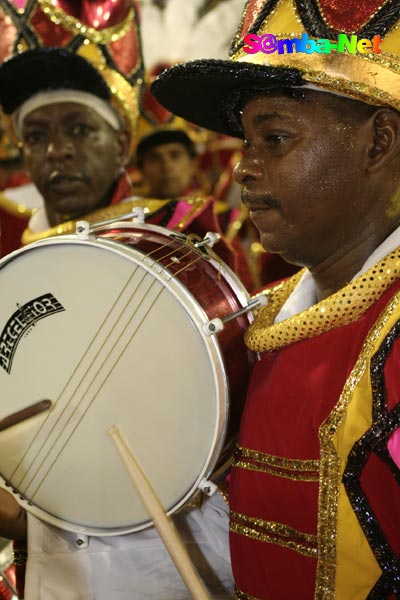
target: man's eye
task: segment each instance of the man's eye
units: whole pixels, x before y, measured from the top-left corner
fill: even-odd
[[[270,135],[266,136],[265,141],[266,139],[267,144],[273,147],[278,146],[288,139],[284,135],[274,134],[275,135]]]
[[[71,130],[73,135],[77,137],[83,137],[89,134],[91,130],[89,126],[85,124],[79,123],[73,126]]]
[[[38,130],[35,130],[27,132],[23,135],[23,143],[27,145],[33,146],[38,144],[42,142],[45,138],[45,136],[44,132]]]

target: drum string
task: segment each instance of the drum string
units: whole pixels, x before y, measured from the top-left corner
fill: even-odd
[[[87,355],[90,349],[100,334],[105,324],[110,317],[113,310],[130,283],[136,270],[136,268],[132,273],[103,320],[100,326],[70,375],[59,395],[56,401],[57,404],[73,378],[81,363]],[[52,428],[44,438],[41,444],[38,448],[35,455],[31,459],[31,466],[27,468],[24,476],[18,483],[19,487],[22,484],[28,472],[30,472],[33,464],[47,442],[54,429],[59,423],[69,406],[73,398],[72,394],[57,419]],[[10,477],[12,479],[26,458],[32,447],[41,434],[47,422],[51,417],[51,413],[48,413],[30,443],[27,447],[20,460],[15,467]],[[174,243],[174,240],[171,240],[166,243],[156,248],[142,257],[144,258],[150,256],[161,250],[170,249]],[[175,253],[175,248],[171,251],[166,253],[157,260],[154,261],[159,264],[161,260],[164,260]],[[126,303],[125,308],[129,305],[136,290],[136,288],[131,296]],[[114,326],[118,323],[119,319],[123,316],[122,312],[115,322]],[[103,348],[104,343],[99,349],[94,359],[95,360],[98,354]],[[142,279],[138,284],[140,287]],[[81,381],[77,386],[78,388],[81,384]]]
[[[82,411],[79,418],[74,425],[56,455],[47,467],[47,470],[43,473],[40,481],[36,482],[36,486],[30,495],[33,500],[35,497],[51,470],[54,466],[66,446],[98,396],[121,358],[132,341],[134,337],[157,301],[164,288],[161,287],[148,307],[142,320],[136,327],[126,343],[123,346],[121,350],[112,364],[108,366],[108,371],[96,391],[87,405]],[[112,353],[119,340],[117,340],[109,352],[107,357],[103,362],[97,373],[98,373],[102,370],[104,365]],[[155,278],[149,288],[147,294],[157,281]],[[64,431],[71,421],[71,419],[64,426]],[[48,458],[50,451],[49,451],[43,461],[44,462]],[[79,404],[80,405],[87,391],[87,388]],[[128,325],[132,320],[135,314],[133,314],[129,321]]]
[[[130,343],[140,326],[144,321],[148,313],[156,302],[159,295],[163,290],[162,287],[150,306],[141,322],[130,338],[106,377],[89,405],[84,412],[60,450],[37,488],[36,487],[35,494],[36,494],[43,481],[62,450],[68,442],[97,395],[111,374],[114,368]],[[67,410],[73,399],[77,389],[80,387],[95,363],[97,357],[106,344],[107,339],[99,348],[91,363],[71,394],[67,402],[59,416],[55,424],[44,439],[42,445],[37,451],[31,462],[31,467],[39,454],[43,449],[54,430],[54,428],[61,419],[66,410]],[[30,485],[62,434],[70,423],[76,412],[80,407],[82,400],[81,399],[60,432],[58,436],[47,450],[46,454],[33,473],[31,468],[28,468],[24,476],[19,485],[23,482],[28,471],[32,477],[28,485]],[[132,274],[109,311],[98,331],[90,343],[61,392],[57,402],[65,391],[78,368],[80,363],[87,354],[91,346],[95,341],[100,331],[111,314],[118,300],[126,288],[133,277],[133,272]],[[145,273],[137,286],[125,304],[124,310],[119,315],[113,326],[114,328],[131,303],[134,295],[139,287],[142,283],[146,273]],[[185,265],[178,271],[175,273],[180,273],[192,265],[201,260],[201,256],[197,255],[196,259]],[[174,249],[173,251],[166,254],[154,262],[158,263],[172,255],[177,251]],[[129,319],[129,323],[131,322],[140,306],[139,304]],[[193,251],[189,249],[181,258],[187,258]],[[103,361],[103,365],[114,349],[117,342],[116,342],[109,352],[107,358]],[[165,269],[175,264],[175,261],[171,261],[169,264],[165,265]],[[36,435],[36,439],[40,434],[41,430],[44,426],[44,422]],[[162,248],[167,248],[172,244],[165,244]],[[151,285],[148,291],[150,291],[150,289],[157,280],[154,280]],[[159,248],[151,253],[152,254],[161,249]],[[31,446],[34,443],[35,439],[31,442]],[[86,393],[86,391],[82,397],[83,399]],[[99,372],[102,367],[100,367],[98,371]],[[30,448],[28,447],[27,452]]]
[[[100,336],[105,325],[111,319],[113,311],[125,292],[132,280],[137,270],[137,266],[133,271],[113,303],[110,307],[101,324],[97,329],[95,334],[87,346],[85,350],[79,359],[62,389],[56,401],[57,404],[75,375],[81,363],[85,359],[96,340]],[[31,460],[31,464],[27,469],[25,474],[18,484],[21,485],[27,474],[31,470],[32,466],[38,455],[47,442],[54,429],[59,423],[69,406],[73,398],[74,392],[72,394],[57,418],[52,428],[43,439],[42,443]],[[32,446],[41,434],[47,422],[51,417],[51,412],[49,412],[41,424],[30,444],[25,451],[22,457],[12,473],[11,478],[13,478],[26,457]],[[139,286],[141,285],[146,273],[145,271],[133,293],[126,301],[124,309],[119,315],[110,328],[110,331],[116,326],[131,302],[134,294]],[[89,370],[106,343],[108,343],[106,338],[96,353],[92,362],[84,375],[85,377],[88,370]],[[77,387],[81,386],[82,378]]]
[[[139,322],[132,334],[122,348],[114,362],[109,369],[101,384],[86,407],[82,412],[79,419],[76,423],[51,463],[48,465],[47,470],[42,476],[41,480],[37,482],[36,487],[30,496],[33,499],[46,479],[49,473],[55,464],[78,427],[106,383],[118,363],[140,328],[143,324],[156,303],[159,297],[164,290],[162,285],[148,307],[140,323]],[[115,348],[118,342],[118,339],[113,346],[96,374],[97,375],[103,367]],[[154,278],[150,286],[147,291],[147,295],[158,280]],[[132,314],[126,327],[131,323],[137,311],[137,307],[133,314]],[[189,264],[193,264],[202,258],[200,256]],[[189,253],[188,251],[185,255],[186,257]],[[171,265],[166,265],[167,268]],[[45,458],[49,455],[49,451],[47,455]],[[83,395],[84,398],[86,392]]]

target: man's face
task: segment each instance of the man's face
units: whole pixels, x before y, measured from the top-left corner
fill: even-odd
[[[196,168],[196,162],[195,158],[191,157],[185,145],[181,143],[173,142],[156,146],[148,150],[144,155],[141,169],[145,180],[149,186],[149,191],[152,196],[162,199],[165,198],[177,197],[183,194],[191,183],[195,174]]]
[[[245,137],[245,155],[235,169],[235,178],[243,187],[243,200],[250,210],[250,217],[259,231],[262,244],[267,251],[279,253],[289,262],[310,267],[315,266],[335,255],[345,243],[361,229],[371,208],[365,195],[362,160],[365,155],[365,141],[361,138],[362,126],[342,120],[340,113],[332,107],[332,101],[329,94],[309,91],[306,98],[290,98],[282,94],[254,96],[244,107],[242,119]]]
[[[88,213],[98,206],[106,203],[111,190],[125,161],[125,148],[120,138],[121,132],[114,131],[103,118],[90,108],[77,103],[69,102],[41,107],[28,114],[23,123],[22,136],[24,161],[32,180],[44,198],[49,219],[55,224]]]

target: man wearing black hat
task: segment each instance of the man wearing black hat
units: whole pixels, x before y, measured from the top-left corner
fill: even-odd
[[[83,216],[88,220],[102,220],[108,211],[123,199],[129,186],[124,174],[131,133],[123,112],[117,109],[109,87],[100,73],[84,58],[65,49],[40,49],[27,51],[0,66],[0,97],[5,113],[11,116],[13,130],[23,143],[24,158],[35,182],[45,198],[45,211],[35,214],[36,238],[31,227],[28,242],[44,237],[73,231],[76,221]],[[186,587],[154,528],[132,534],[106,536],[92,535],[84,547],[77,543],[77,535],[46,523],[32,514],[27,515],[6,491],[1,490],[0,505],[2,509],[0,534],[20,540],[28,535],[28,555],[25,599],[40,600],[56,598],[114,598],[129,600],[133,597],[165,599],[186,597]],[[230,563],[227,545],[227,506],[221,494],[217,493],[213,498],[204,502],[202,506],[186,507],[176,518],[176,523],[200,573],[216,597],[223,597],[232,587]],[[173,217],[169,201],[160,201],[155,221],[164,226]],[[186,205],[185,225],[191,223],[207,208],[203,201],[202,206]],[[140,203],[133,200],[126,202],[119,215]],[[16,550],[17,562],[23,562],[27,555],[26,550]]]
[[[153,85],[153,93],[168,109],[201,126],[244,138],[245,154],[236,169],[236,179],[243,187],[243,198],[265,248],[304,268],[300,273],[267,292],[268,305],[260,310],[246,337],[247,346],[260,354],[249,388],[230,479],[231,551],[237,599],[256,600],[378,600],[400,598],[400,390],[399,386],[400,260],[400,151],[399,8],[392,3],[358,2],[263,2],[248,1],[229,61],[205,60],[179,65],[161,75]],[[374,44],[377,35],[382,42],[379,49]]]

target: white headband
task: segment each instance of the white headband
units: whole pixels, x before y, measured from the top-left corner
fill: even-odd
[[[89,107],[99,114],[113,129],[118,130],[121,128],[121,122],[119,116],[109,103],[92,94],[83,91],[64,89],[59,89],[37,93],[24,102],[14,113],[12,118],[15,132],[20,139],[22,136],[22,127],[24,120],[28,114],[39,108],[52,104],[67,102],[74,102]]]

